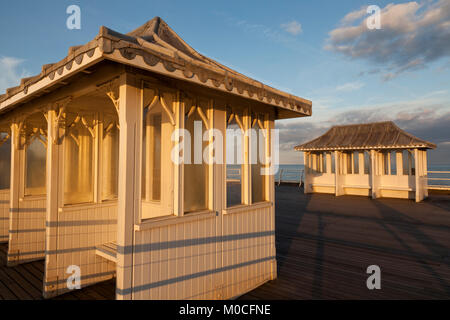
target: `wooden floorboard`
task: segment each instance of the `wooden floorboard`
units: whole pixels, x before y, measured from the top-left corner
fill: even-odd
[[[332,195],[319,194],[305,195],[300,188],[282,185],[276,188],[276,238],[278,278],[244,295],[242,299],[450,299],[450,196],[433,196],[421,203],[398,199],[379,199],[373,200],[366,197],[348,196],[336,197]],[[366,270],[369,265],[378,265],[381,270],[381,290],[368,290],[366,284],[367,276]]]
[[[42,294],[44,271],[44,260],[36,261],[12,267],[6,267],[7,244],[2,243],[0,246],[0,300],[34,300],[43,299]],[[55,298],[57,300],[111,300],[115,299],[115,280],[110,280],[98,284],[64,294]]]
[[[338,197],[323,194],[303,195],[303,189],[292,186],[276,186],[276,239],[278,278],[265,284],[241,297],[250,300],[273,299],[450,299],[450,196],[434,195],[422,203],[397,199],[370,199],[366,197],[346,196]],[[42,281],[44,273],[44,261],[37,261],[10,268],[6,267],[7,244],[0,244],[0,299],[42,299]],[[115,281],[111,280],[55,297],[59,300],[115,299]],[[366,286],[367,275],[366,270],[369,265],[378,265],[381,269],[381,290],[368,290]]]

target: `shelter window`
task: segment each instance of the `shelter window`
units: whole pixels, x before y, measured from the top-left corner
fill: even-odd
[[[262,202],[267,200],[266,195],[266,177],[265,173],[266,165],[266,147],[267,131],[264,127],[263,121],[260,117],[256,116],[252,118],[251,142],[250,147],[251,179],[252,203]],[[316,163],[316,169],[317,167],[317,161]]]
[[[64,137],[64,204],[72,204],[92,202],[94,198],[94,141],[95,134],[94,129],[94,119],[93,115],[80,115],[72,113],[68,113],[66,117],[66,129]]]
[[[0,132],[0,186],[0,190],[5,189],[10,189],[10,179],[11,157],[11,141],[9,133]]]
[[[236,113],[228,112],[227,117],[226,146],[226,185],[227,207],[243,204],[243,174],[244,154],[243,150],[244,143],[244,139],[242,119],[241,115]]]
[[[357,174],[359,173],[359,156],[360,152],[358,151],[356,151],[352,153],[353,161],[353,166],[354,172],[352,173]]]
[[[47,146],[45,126],[46,122],[42,115],[36,115],[28,119],[25,125],[25,144],[24,148],[25,156],[25,185],[24,192],[25,196],[40,195],[46,195],[46,150]]]
[[[331,173],[334,174],[335,174],[335,152],[331,152]]]
[[[102,200],[109,200],[116,199],[118,195],[118,184],[119,162],[119,133],[117,116],[104,114],[104,123],[102,141],[102,193],[101,191]]]
[[[392,151],[391,153],[390,151],[390,167],[391,171],[390,174],[392,175],[396,175],[397,173],[397,164],[396,155],[396,151]]]
[[[370,156],[370,155],[369,151],[364,151],[364,174],[370,174],[371,161]]]
[[[184,169],[184,212],[187,213],[196,211],[207,210],[209,206],[209,165],[204,161],[203,150],[207,150],[209,142],[202,138],[207,128],[205,124],[207,121],[207,108],[195,105],[187,108],[185,118],[185,128],[192,140],[189,146],[185,144],[185,151],[191,156],[185,158]]]
[[[173,177],[174,167],[171,155],[173,144],[171,138],[174,128],[172,113],[174,101],[172,94],[159,92],[145,87],[144,92],[144,102],[146,106],[143,111],[143,146],[142,155],[143,159],[142,164],[142,197],[143,201],[142,214],[142,218],[144,219],[173,214]]]

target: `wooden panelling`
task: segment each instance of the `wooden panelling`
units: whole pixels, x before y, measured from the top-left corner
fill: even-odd
[[[56,237],[57,249],[53,251],[47,252],[48,261],[55,261],[46,265],[48,271],[56,271],[57,277],[54,279],[48,279],[48,283],[45,284],[45,289],[49,297],[50,296],[63,293],[67,291],[67,279],[71,274],[67,273],[68,267],[74,265],[80,267],[81,273],[81,286],[84,287],[91,284],[110,279],[115,276],[115,263],[96,255],[95,252],[95,247],[112,241],[116,241],[117,237],[117,202],[111,202],[107,203],[68,207],[62,208],[58,214],[58,221],[47,226],[49,228],[57,228]],[[56,259],[51,259],[51,256],[56,256]]]
[[[211,214],[207,218],[189,219],[180,218],[180,223],[163,225],[159,222],[155,228],[147,228],[141,231],[135,231],[132,299],[229,299],[245,293],[271,278],[271,265],[275,260],[275,247],[273,219],[273,207],[269,204],[265,206],[246,207],[236,212],[216,216]],[[223,230],[216,230],[217,225],[223,225]],[[216,220],[223,220],[219,224]]]
[[[0,242],[7,242],[8,240],[9,218],[9,198],[10,190],[8,189],[3,189],[5,190],[0,190]]]
[[[9,246],[8,261],[10,265],[43,259],[45,255],[45,211],[46,201],[45,196],[27,197],[19,200],[19,205],[18,210],[14,210],[10,213],[14,216],[14,223],[10,224],[9,235]]]

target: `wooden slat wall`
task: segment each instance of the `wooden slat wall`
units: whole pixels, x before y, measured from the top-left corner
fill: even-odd
[[[179,223],[173,223],[141,231],[136,231],[135,236],[133,272],[133,299],[229,299],[247,292],[271,278],[271,263],[275,261],[275,242],[272,206],[258,209],[249,209],[217,216],[213,215],[193,220],[185,220],[181,217]],[[216,230],[216,225],[223,225],[223,230]],[[217,219],[222,219],[222,224],[217,224]]]
[[[18,212],[12,212],[12,215],[16,216],[15,222],[9,230],[9,245],[8,262],[11,264],[25,263],[31,261],[43,259],[45,255],[45,228],[46,202],[45,195],[41,197],[27,197],[19,201],[19,205]]]
[[[0,190],[0,242],[6,242],[8,241],[9,219],[9,198],[10,190],[8,189],[2,189],[4,190]]]
[[[222,246],[223,264],[224,269],[222,282],[223,286],[222,298],[226,299],[233,298],[243,294],[254,288],[264,282],[271,279],[271,265],[275,260],[274,210],[271,206],[266,208],[252,209],[240,212],[223,215],[223,234],[225,240],[229,238],[234,239],[228,241],[224,241]],[[240,265],[241,267],[235,268]]]
[[[52,228],[57,228],[57,250],[50,252],[46,252],[49,258],[54,255],[56,259],[48,259],[48,261],[55,261],[57,265],[53,264],[46,265],[47,271],[53,273],[56,268],[57,279],[48,279],[49,283],[46,283],[46,290],[49,295],[61,294],[67,291],[67,279],[71,275],[67,273],[67,268],[72,265],[80,266],[81,272],[81,286],[83,287],[112,278],[115,274],[116,267],[114,263],[96,255],[94,247],[109,242],[117,240],[117,201],[94,205],[78,206],[63,208],[59,213],[57,223],[47,227]]]

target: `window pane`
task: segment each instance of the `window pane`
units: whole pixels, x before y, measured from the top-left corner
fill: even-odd
[[[359,174],[359,156],[360,152],[356,151],[353,154],[353,158],[354,172],[352,173],[356,174]]]
[[[45,184],[46,186],[46,147],[37,137],[25,148],[25,195],[44,195],[46,192]],[[46,138],[42,136],[40,137],[43,141]]]
[[[118,194],[119,148],[119,130],[117,127],[116,119],[110,119],[105,116],[104,123],[104,130],[102,148],[102,188],[102,200],[116,199]]]
[[[9,137],[6,133],[0,133],[0,189],[10,189],[10,175],[11,155],[11,141]]]
[[[265,163],[265,139],[263,135],[263,131],[259,126],[257,122],[252,130],[251,155],[251,177],[252,203],[262,202],[266,200],[265,194],[265,190],[266,176],[262,174],[263,164],[263,160]]]
[[[144,110],[144,128],[143,151],[143,172],[142,195],[145,200],[150,201],[161,201],[161,160],[162,154],[161,150],[162,142],[161,138],[162,128],[162,115],[159,107],[155,107],[150,111],[147,109]]]
[[[185,116],[185,129],[190,133],[191,139],[191,164],[184,163],[184,211],[188,213],[189,212],[208,209],[209,183],[209,169],[208,164],[203,161],[203,151],[208,145],[208,141],[203,141],[202,137],[206,129],[203,122],[197,112],[195,112],[190,116]],[[202,146],[201,150],[195,150],[195,144]],[[194,127],[197,126],[197,135],[194,135]],[[195,161],[196,157],[200,161]]]
[[[64,137],[64,204],[84,203],[93,201],[93,149],[94,147],[93,138],[90,131],[83,125],[81,120],[75,123],[77,116],[68,113],[67,120],[67,124],[73,124],[71,128],[66,128],[66,133]],[[92,123],[92,120],[86,123]]]
[[[226,167],[227,171],[226,175],[227,197],[227,207],[229,207],[242,204],[242,188],[243,156],[243,135],[241,129],[234,119],[227,125],[226,144]]]

